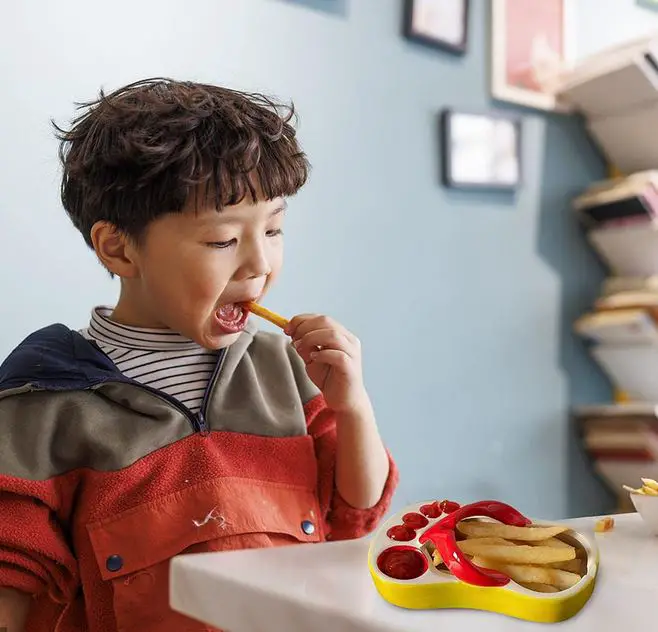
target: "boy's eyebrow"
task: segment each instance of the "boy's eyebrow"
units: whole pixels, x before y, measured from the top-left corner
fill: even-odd
[[[282,213],[286,211],[288,207],[288,203],[284,200],[270,213],[270,216],[275,216]]]

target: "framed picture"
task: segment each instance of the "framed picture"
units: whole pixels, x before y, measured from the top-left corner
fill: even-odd
[[[563,73],[572,65],[574,58],[575,0],[492,0],[491,40],[492,50],[492,96],[496,99],[538,109],[565,111],[566,107],[558,101],[555,95]]]
[[[404,35],[409,39],[457,54],[463,54],[467,51],[468,37],[469,0],[405,0],[404,11]]]
[[[521,117],[501,112],[472,112],[447,109],[441,112],[441,137],[443,182],[445,186],[453,188],[514,191],[520,186],[522,173],[521,148]]]

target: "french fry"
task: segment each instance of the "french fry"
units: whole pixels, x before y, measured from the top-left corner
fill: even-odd
[[[439,549],[435,549],[431,552],[431,556],[433,561],[434,566],[437,567],[443,564],[444,564],[443,558],[438,550]],[[470,558],[471,556],[466,556]]]
[[[544,547],[523,545],[517,545],[500,538],[489,537],[485,538],[475,538],[458,541],[457,545],[464,554],[471,556],[477,555],[507,563],[536,564],[547,564],[565,562],[575,560],[576,556],[575,548],[567,545],[563,547]],[[443,562],[438,550],[434,550],[432,554],[435,565]]]
[[[574,559],[568,561],[549,563],[548,565],[549,567],[558,569],[579,574],[581,577],[585,574],[583,568],[584,564],[582,559]]]
[[[524,527],[516,527],[499,523],[479,520],[465,520],[457,524],[458,537],[464,538],[456,542],[462,553],[476,565],[501,572],[517,583],[535,592],[552,593],[571,588],[587,573],[587,552],[577,541],[567,536],[568,528],[560,525],[549,526],[531,525]],[[446,570],[439,551],[430,549],[434,565]]]
[[[475,539],[458,542],[459,547],[464,553],[475,556],[479,556],[505,563],[514,564],[524,564],[528,565],[535,564],[541,565],[572,560],[577,556],[574,548],[536,547],[524,545],[512,546],[484,544]]]
[[[466,540],[462,540],[461,542],[470,541],[476,541],[482,544],[495,545],[514,546],[514,543],[510,541],[503,538],[497,537],[483,537],[479,538],[475,537],[469,537],[467,536]]]
[[[545,593],[556,593],[560,590],[556,587],[548,584],[534,583],[520,583],[520,585],[528,589],[536,592]]]
[[[595,523],[594,529],[595,533],[605,533],[610,531],[614,528],[615,522],[613,518],[609,517],[606,517],[599,520]]]
[[[526,542],[545,540],[556,536],[567,531],[567,527],[561,526],[552,526],[548,527],[538,526],[518,527],[491,522],[463,521],[457,524],[457,528],[459,532],[472,537],[500,537],[509,540],[516,540]]]
[[[530,542],[524,542],[532,546],[542,546],[558,548],[573,548],[569,544],[555,537],[552,537],[545,540],[542,540]]]
[[[626,491],[632,494],[646,495],[653,496],[658,496],[658,482],[652,479],[646,478],[641,478],[642,484],[641,488],[633,488],[627,485],[622,485],[622,488]]]
[[[499,571],[514,581],[520,584],[526,583],[537,584],[544,584],[556,587],[560,590],[565,590],[575,585],[581,579],[580,575],[563,570],[539,566],[507,564],[494,560],[476,556],[472,560],[475,565],[485,568]]]
[[[431,556],[433,561],[433,565],[436,567],[445,566],[445,564],[438,550],[436,548],[433,552],[432,550]],[[467,555],[468,560],[469,559],[473,558],[472,557]]]
[[[645,478],[641,478],[641,480],[643,484],[643,488],[645,487],[653,490],[657,492],[658,492],[658,482],[652,479]]]
[[[574,548],[572,545],[558,538],[550,538],[544,541],[534,542],[526,542],[521,544],[529,544],[532,546],[546,546],[558,548]],[[575,546],[576,554],[576,558],[581,559],[586,558],[586,551],[580,546]]]
[[[250,312],[258,316],[283,329],[287,327],[289,323],[289,320],[255,302],[250,302],[247,306]]]

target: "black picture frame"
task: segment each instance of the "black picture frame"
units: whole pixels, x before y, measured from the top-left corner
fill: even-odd
[[[522,184],[523,178],[522,141],[522,116],[513,113],[494,110],[473,110],[445,108],[440,113],[441,174],[443,186],[456,189],[516,192]],[[481,142],[471,141],[471,147],[458,147],[455,143],[464,142],[456,138],[456,117],[463,117],[461,132],[469,122],[469,118],[473,129],[479,123],[483,129]],[[474,167],[474,173],[469,177],[464,177],[465,165],[477,165],[475,160],[469,161],[469,157],[482,158],[484,152],[491,152],[492,166],[498,161],[498,166],[494,166],[489,177],[476,174],[478,167]],[[496,151],[500,150],[513,152],[513,158],[506,158],[504,154],[496,157]],[[487,120],[493,123],[498,122],[507,123],[502,126],[485,125]],[[462,156],[457,156],[455,152],[462,152]],[[514,136],[506,139],[510,133]],[[481,159],[479,167],[483,168]],[[502,168],[503,163],[507,169]]]
[[[462,14],[463,36],[461,41],[457,44],[453,42],[442,39],[438,36],[433,36],[423,32],[418,31],[414,23],[414,6],[417,0],[404,0],[403,35],[409,40],[444,51],[457,55],[464,55],[468,49],[470,0],[434,0],[438,2],[451,1],[462,4]]]

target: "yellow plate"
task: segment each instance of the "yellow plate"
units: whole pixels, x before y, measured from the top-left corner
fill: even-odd
[[[460,608],[490,611],[529,621],[547,623],[559,622],[570,618],[579,612],[588,601],[594,589],[599,562],[598,549],[594,541],[575,531],[569,530],[560,535],[561,539],[569,540],[583,548],[587,557],[587,571],[581,580],[571,588],[555,593],[539,593],[528,589],[512,581],[503,587],[485,587],[475,586],[462,582],[446,571],[436,569],[426,548],[418,544],[418,539],[423,532],[446,515],[430,520],[426,527],[416,530],[416,539],[406,542],[393,541],[386,535],[390,527],[402,524],[402,515],[416,511],[429,501],[408,506],[385,522],[378,530],[371,541],[368,557],[369,569],[377,590],[384,599],[394,605],[410,609],[427,609]],[[417,548],[428,562],[428,569],[416,579],[399,580],[389,577],[378,568],[377,561],[381,553],[390,548],[400,546]],[[533,520],[533,525],[554,527],[554,523]]]

